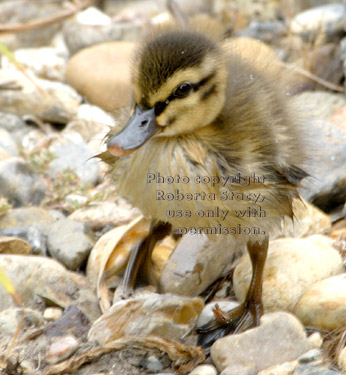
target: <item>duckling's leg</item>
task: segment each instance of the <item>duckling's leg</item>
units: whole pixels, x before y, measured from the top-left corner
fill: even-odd
[[[217,306],[214,310],[215,320],[203,326],[198,329],[199,336],[198,343],[203,346],[207,353],[209,352],[211,344],[219,338],[231,333],[238,333],[244,331],[249,328],[259,325],[260,319],[263,313],[262,296],[262,285],[263,271],[267,255],[269,240],[268,235],[261,241],[249,241],[247,246],[252,265],[252,278],[246,298],[243,304],[228,312],[224,312]]]
[[[146,268],[150,267],[151,259],[151,255],[156,243],[161,240],[170,233],[171,229],[171,225],[169,223],[165,223],[161,221],[156,221],[152,220],[150,230],[148,236],[143,239],[136,247],[132,249],[129,261],[126,268],[124,277],[123,286],[123,298],[129,297],[132,293],[139,274],[141,267]]]

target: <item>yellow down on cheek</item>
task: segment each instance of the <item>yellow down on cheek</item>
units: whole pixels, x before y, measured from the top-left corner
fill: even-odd
[[[194,92],[185,98],[177,98],[171,101],[165,109],[157,118],[157,123],[161,126],[174,126],[175,123],[183,122],[187,120],[191,115],[191,114],[199,111],[198,107],[199,103],[199,99],[198,94]]]

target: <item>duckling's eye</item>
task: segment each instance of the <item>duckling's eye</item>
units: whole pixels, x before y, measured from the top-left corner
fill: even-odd
[[[187,82],[183,83],[173,92],[174,97],[181,98],[187,97],[191,92],[193,87],[191,83]]]

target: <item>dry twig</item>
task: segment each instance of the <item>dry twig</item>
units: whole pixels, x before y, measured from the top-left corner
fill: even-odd
[[[331,90],[344,93],[345,89],[341,86],[331,83],[302,68],[298,67],[293,64],[283,63],[285,62],[279,62],[279,63],[282,67],[291,71],[296,72],[301,75],[310,79]]]
[[[42,28],[52,24],[60,22],[72,16],[76,13],[92,5],[94,1],[88,0],[76,5],[71,9],[66,10],[56,14],[52,16],[37,20],[32,21],[27,23],[14,24],[2,25],[0,23],[0,33],[20,33]]]

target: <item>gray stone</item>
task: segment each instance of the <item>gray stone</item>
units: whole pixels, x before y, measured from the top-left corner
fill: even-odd
[[[88,256],[92,248],[93,244],[90,237],[87,233],[87,229],[85,224],[68,219],[62,219],[52,224],[48,232],[47,244],[48,250],[52,257],[58,260],[68,268],[72,270],[76,270],[81,266]]]
[[[321,358],[322,356],[322,350],[318,348],[314,348],[316,349],[312,349],[305,353],[301,356],[298,359],[299,363],[302,364],[309,363]]]
[[[88,223],[93,230],[100,230],[108,225],[116,227],[117,226],[127,224],[133,220],[140,215],[140,211],[129,204],[125,202],[120,202],[114,203],[106,201],[104,202],[93,202],[87,206],[78,209],[68,216],[72,220]]]
[[[46,79],[60,81],[64,81],[64,77],[66,62],[64,57],[58,55],[58,51],[51,47],[42,47],[40,48],[33,48],[19,49],[14,52],[14,56],[17,61],[26,69],[31,71],[38,77]],[[3,57],[2,62],[2,68],[18,69],[5,57]]]
[[[141,367],[142,367],[148,371],[156,373],[157,372],[163,370],[164,367],[160,360],[155,356],[154,355],[150,355],[150,356],[143,359],[139,363]]]
[[[343,61],[343,70],[345,75],[346,69],[346,38],[343,38],[340,43],[341,51],[340,50],[341,57],[342,63]]]
[[[91,322],[100,316],[100,312],[97,297],[87,279],[82,276],[72,272],[67,271],[64,266],[54,260],[45,257],[35,256],[7,255],[0,255],[0,268],[6,272],[6,276],[12,281],[14,287],[22,301],[24,306],[34,306],[40,301],[49,301],[49,304],[58,306],[65,308],[73,304],[79,307]],[[14,303],[10,295],[2,288],[0,288],[0,305],[2,309],[14,307]]]
[[[0,1],[0,23],[9,25],[11,23],[20,24],[30,22],[37,19],[45,19],[61,11],[61,4],[54,2],[18,2],[14,5],[12,1]],[[12,51],[19,48],[42,46],[48,45],[60,27],[59,23],[54,23],[44,27],[20,33],[2,33],[0,39]]]
[[[264,315],[261,319],[261,323],[259,327],[251,329],[240,334],[230,335],[216,341],[211,348],[211,357],[218,370],[225,375],[237,374],[241,375],[245,374],[254,375],[261,370],[280,363],[294,360],[311,348],[303,326],[293,315],[282,312],[277,312]]]
[[[42,325],[44,321],[42,314],[38,311],[32,309],[24,308],[23,309],[19,308],[10,308],[0,312],[0,336],[4,336],[8,335],[10,336],[14,335],[19,325],[20,324],[24,324],[22,328],[26,328],[34,326],[36,327]]]
[[[344,31],[345,25],[346,10],[345,5],[340,3],[341,4],[329,4],[309,9],[296,15],[292,20],[290,26],[290,31],[294,34],[298,34],[305,40],[309,40],[310,42],[315,38],[321,38],[321,41],[325,42],[330,40],[337,35],[342,33]]]
[[[274,41],[280,37],[284,36],[287,31],[285,26],[283,22],[273,21],[262,22],[260,21],[251,21],[248,27],[235,33],[234,32],[235,36],[241,36],[253,38],[260,40],[264,42],[269,43]]]
[[[0,128],[0,147],[6,151],[9,155],[14,156],[19,156],[18,148],[16,143],[8,131],[4,129]]]
[[[50,224],[55,223],[55,218],[46,210],[42,208],[38,207],[24,207],[22,208],[12,209],[6,212],[4,215],[0,216],[0,230],[16,229],[16,230],[20,231],[24,228],[35,227],[39,229],[43,234],[47,234]]]
[[[160,288],[163,292],[189,296],[197,296],[207,287],[219,277],[226,267],[230,267],[232,263],[236,258],[237,251],[241,250],[233,238],[224,239],[219,241],[211,241],[204,235],[185,234],[179,242],[174,251],[167,261],[162,271],[160,281]]]
[[[302,184],[303,188],[300,191],[304,198],[327,212],[340,205],[343,205],[346,199],[346,189],[345,191],[346,177],[345,169],[346,161],[346,131],[337,125],[330,122],[314,120],[309,122],[309,137],[314,141],[311,157],[311,164],[305,169],[311,177],[306,178]]]
[[[73,88],[65,84],[37,78],[33,78],[36,85],[20,72],[9,69],[0,69],[0,80],[12,81],[21,88],[17,90],[4,89],[0,90],[0,107],[5,111],[21,115],[31,114],[36,116],[43,120],[52,122],[65,124],[75,117],[82,99]]]
[[[34,226],[30,226],[26,227],[17,227],[4,229],[0,230],[0,235],[18,237],[23,239],[29,243],[32,249],[32,253],[38,255],[46,255],[46,237],[43,233],[38,227]]]
[[[85,48],[91,47],[91,46],[105,42],[118,41],[129,41],[133,42],[138,40],[143,26],[130,22],[113,22],[112,24],[103,26],[85,25],[73,21],[65,23],[63,30],[64,39],[71,55],[72,55]]]
[[[38,174],[35,173],[30,165],[23,158],[16,158],[12,158],[0,161],[0,195],[7,198],[10,203],[15,207],[24,206],[30,204],[39,205],[45,196],[45,185]]]
[[[90,185],[95,185],[98,179],[98,175],[99,171],[98,162],[95,158],[91,158],[94,156],[89,149],[81,137],[77,144],[65,138],[63,140],[54,142],[49,149],[56,157],[48,166],[48,172],[50,177],[53,178],[67,170],[73,171],[78,177],[82,183]]]
[[[14,114],[0,111],[0,128],[2,128],[6,130],[12,134],[12,133],[22,129],[26,127],[26,125],[22,118]]]
[[[344,373],[331,369],[328,368],[324,366],[318,366],[310,364],[305,364],[297,367],[292,375],[340,375],[344,374]]]
[[[290,362],[285,362],[277,365],[271,366],[270,367],[259,372],[258,373],[257,375],[292,375],[294,371],[299,365],[298,361],[288,361]]]

